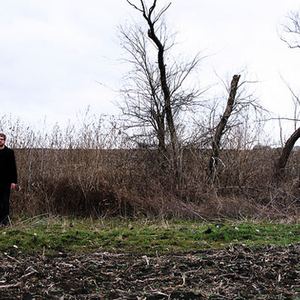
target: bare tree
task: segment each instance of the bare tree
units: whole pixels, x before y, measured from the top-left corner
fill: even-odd
[[[208,165],[208,179],[214,182],[217,177],[217,168],[220,161],[220,150],[227,146],[231,149],[236,146],[239,149],[246,147],[249,142],[253,145],[253,139],[257,139],[259,137],[250,137],[248,131],[250,128],[258,132],[257,130],[261,131],[261,118],[266,111],[259,103],[258,99],[251,93],[249,93],[247,84],[256,83],[256,81],[252,81],[246,80],[240,81],[241,75],[234,75],[229,85],[222,80],[226,89],[226,95],[227,101],[224,109],[222,113],[217,109],[220,104],[214,106],[211,110],[212,117],[209,123],[208,134],[210,138],[210,148],[211,146],[210,159]],[[244,144],[242,144],[240,138],[236,139],[236,133],[246,126],[248,130],[243,132],[243,140]],[[235,146],[234,141],[239,141]],[[247,77],[244,73],[242,77]],[[218,117],[220,112],[220,117]]]
[[[287,139],[285,143],[280,156],[275,166],[275,177],[280,178],[284,171],[286,165],[288,161],[290,155],[295,144],[300,137],[300,128],[296,126],[297,122],[297,109],[300,102],[299,98],[290,86],[285,82],[293,98],[294,104],[294,131],[292,135]],[[282,24],[282,32],[280,36],[281,40],[285,42],[291,49],[300,48],[300,16],[299,11],[291,11],[286,18],[286,24]]]
[[[280,156],[278,160],[276,165],[276,169],[275,173],[276,177],[280,177],[284,171],[284,169],[288,161],[288,159],[293,148],[297,140],[299,139],[300,135],[300,128],[299,128],[294,131],[294,132],[286,142],[283,148]]]
[[[125,84],[121,91],[123,93],[125,101],[122,104],[122,110],[125,115],[130,117],[131,126],[136,127],[149,127],[153,130],[158,141],[158,147],[164,154],[166,151],[166,135],[165,112],[163,100],[161,96],[159,77],[156,67],[151,60],[151,56],[148,50],[147,38],[144,34],[143,29],[137,26],[128,28],[120,27],[122,45],[130,57],[126,60],[131,64],[132,69],[127,75],[125,79]]]
[[[231,115],[232,111],[234,110],[236,97],[240,75],[234,75],[231,82],[227,104],[224,112],[215,130],[215,132],[212,139],[212,150],[209,167],[210,172],[212,173],[217,164],[219,153],[220,144],[222,136],[224,133],[228,120]]]
[[[288,160],[291,153],[295,144],[300,137],[300,128],[296,125],[299,121],[299,115],[298,111],[300,103],[299,97],[291,87],[290,85],[285,82],[292,96],[293,101],[294,105],[294,113],[293,118],[288,120],[295,122],[294,123],[294,131],[290,137],[285,142],[278,160],[276,163],[275,168],[275,176],[276,178],[280,178],[283,173]]]
[[[147,127],[153,130],[160,149],[166,154],[170,144],[171,153],[170,158],[175,171],[177,168],[179,148],[178,128],[181,113],[193,105],[201,93],[199,88],[186,88],[185,84],[193,71],[195,70],[201,60],[200,56],[196,54],[195,58],[188,62],[180,62],[179,59],[174,59],[171,54],[171,50],[175,44],[174,41],[175,36],[170,31],[167,27],[164,21],[163,16],[170,6],[170,3],[160,9],[157,6],[157,0],[152,0],[149,9],[145,0],[139,0],[137,5],[127,0],[132,7],[142,14],[143,18],[146,22],[146,29],[138,25],[120,28],[121,36],[121,42],[123,47],[129,55],[128,61],[133,68],[128,74],[126,79],[126,84],[122,90],[124,97],[123,111],[125,115],[132,117],[135,121],[134,126]]]

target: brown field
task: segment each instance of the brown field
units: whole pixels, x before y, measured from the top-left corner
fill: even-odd
[[[177,299],[300,299],[300,283],[298,266],[300,253],[300,245],[294,245],[282,247],[268,246],[254,250],[245,246],[233,246],[220,250],[206,250],[190,253],[179,253],[150,257],[132,254],[91,253],[87,255],[76,255],[62,252],[55,256],[15,256],[1,254],[0,273],[0,296],[2,300],[29,299],[125,299],[140,300]]]

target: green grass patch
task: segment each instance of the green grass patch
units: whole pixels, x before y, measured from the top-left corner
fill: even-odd
[[[285,245],[300,242],[300,225],[296,223],[291,224],[275,223],[264,223],[248,221],[238,222],[210,222],[183,220],[165,221],[153,221],[105,220],[76,220],[60,218],[44,218],[21,221],[13,220],[12,227],[0,228],[0,251],[8,254],[17,253],[31,253],[48,254],[60,252],[64,253],[72,251],[117,252],[130,252],[148,254],[189,251],[196,251],[201,249],[226,247],[231,244],[243,244],[256,247],[267,244]]]

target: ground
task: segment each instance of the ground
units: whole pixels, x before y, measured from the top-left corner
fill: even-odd
[[[244,245],[233,245],[222,249],[206,250],[185,253],[181,252],[150,256],[133,254],[97,252],[81,254],[61,251],[54,255],[43,256],[42,254],[28,255],[13,253],[1,253],[0,258],[0,300],[30,299],[134,299],[138,300],[171,299],[300,299],[300,244],[285,246],[265,246],[254,249]]]

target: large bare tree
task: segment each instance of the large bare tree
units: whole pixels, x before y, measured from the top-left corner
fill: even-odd
[[[124,97],[123,111],[125,115],[130,116],[133,120],[133,125],[141,127],[147,127],[153,130],[155,137],[158,142],[159,149],[167,155],[170,159],[175,171],[178,167],[179,140],[178,131],[178,127],[180,124],[180,116],[185,110],[193,105],[201,93],[198,87],[191,87],[186,84],[191,74],[196,68],[201,60],[201,56],[197,55],[190,61],[180,61],[180,59],[172,56],[171,51],[175,44],[174,40],[175,36],[167,26],[163,17],[165,13],[170,6],[170,3],[163,7],[159,8],[156,0],[152,0],[150,5],[148,6],[145,0],[141,0],[134,2],[126,0],[133,8],[140,12],[145,24],[135,24],[125,27],[120,27],[121,39],[121,43],[128,55],[127,60],[133,68],[127,75],[124,87],[122,90]]]

